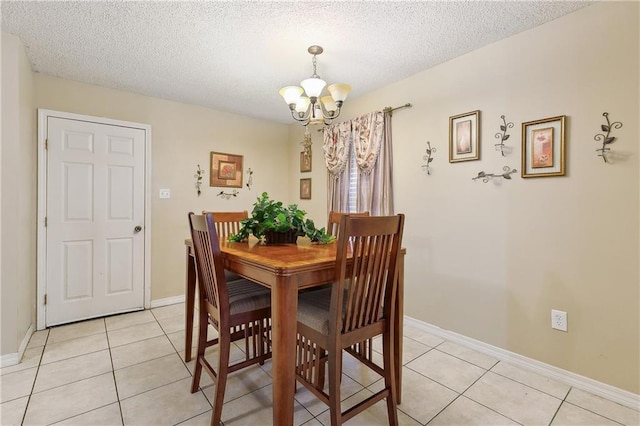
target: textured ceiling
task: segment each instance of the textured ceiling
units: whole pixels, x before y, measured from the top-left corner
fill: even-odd
[[[286,123],[293,121],[277,90],[286,85],[297,84],[312,74],[311,57],[307,52],[308,45],[318,44],[324,47],[324,53],[318,57],[318,74],[329,83],[344,82],[352,85],[351,97],[356,97],[488,44],[554,19],[590,4],[586,2],[524,1],[501,2],[481,1],[451,2],[428,1],[342,2],[219,2],[133,2],[1,1],[2,31],[17,35],[24,43],[34,71],[64,78]]]

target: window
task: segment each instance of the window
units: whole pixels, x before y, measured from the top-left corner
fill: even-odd
[[[357,213],[357,201],[358,193],[357,195],[358,179],[358,170],[355,155],[355,150],[352,145],[350,152],[349,163],[349,179],[348,202],[348,213]]]

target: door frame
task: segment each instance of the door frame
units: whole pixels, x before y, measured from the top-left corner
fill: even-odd
[[[151,226],[151,125],[106,118],[38,108],[38,155],[37,164],[38,169],[37,186],[38,191],[37,202],[37,274],[36,297],[36,316],[37,330],[45,329],[46,309],[44,297],[47,287],[46,276],[47,264],[45,219],[46,215],[47,183],[47,153],[45,148],[47,136],[47,124],[48,118],[59,118],[90,122],[100,124],[134,128],[144,130],[145,154],[144,165],[145,169],[144,190],[144,224],[145,228],[144,243],[144,308],[149,309],[151,300]]]

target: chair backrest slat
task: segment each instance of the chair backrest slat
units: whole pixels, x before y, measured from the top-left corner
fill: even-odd
[[[395,296],[397,268],[404,223],[404,215],[368,217],[344,215],[340,224],[339,235],[344,236],[337,241],[336,275],[337,285],[333,286],[330,329],[340,328],[341,333],[347,333],[389,318]]]
[[[358,217],[367,217],[370,215],[369,212],[357,213],[349,213],[333,211],[330,211],[328,216],[327,233],[336,237],[338,237],[338,232],[340,221],[343,215],[348,215]]]
[[[215,226],[219,239],[227,239],[230,235],[238,233],[241,227],[241,221],[248,218],[248,211],[231,212],[221,212],[203,211],[202,214],[205,215],[209,213],[213,214]]]

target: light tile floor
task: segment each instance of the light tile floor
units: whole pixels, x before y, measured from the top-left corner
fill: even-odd
[[[191,373],[194,362],[184,363],[184,304],[178,304],[145,311],[70,324],[34,333],[21,364],[0,370],[0,425],[48,425],[209,425],[211,411],[212,381],[203,373],[200,391],[190,394]],[[399,422],[404,425],[640,425],[640,415],[637,411],[494,359],[407,325],[404,338],[403,400],[399,408]],[[254,366],[230,375],[222,415],[224,425],[270,425],[272,395],[271,362],[262,366]],[[343,408],[353,405],[381,387],[381,379],[345,354],[342,386]],[[297,392],[294,417],[296,425],[315,426],[329,424],[328,408],[300,386]],[[387,425],[385,403],[381,402],[352,419],[350,425]],[[242,356],[241,348],[234,346],[231,357]],[[215,359],[215,348],[211,348],[210,358]]]

